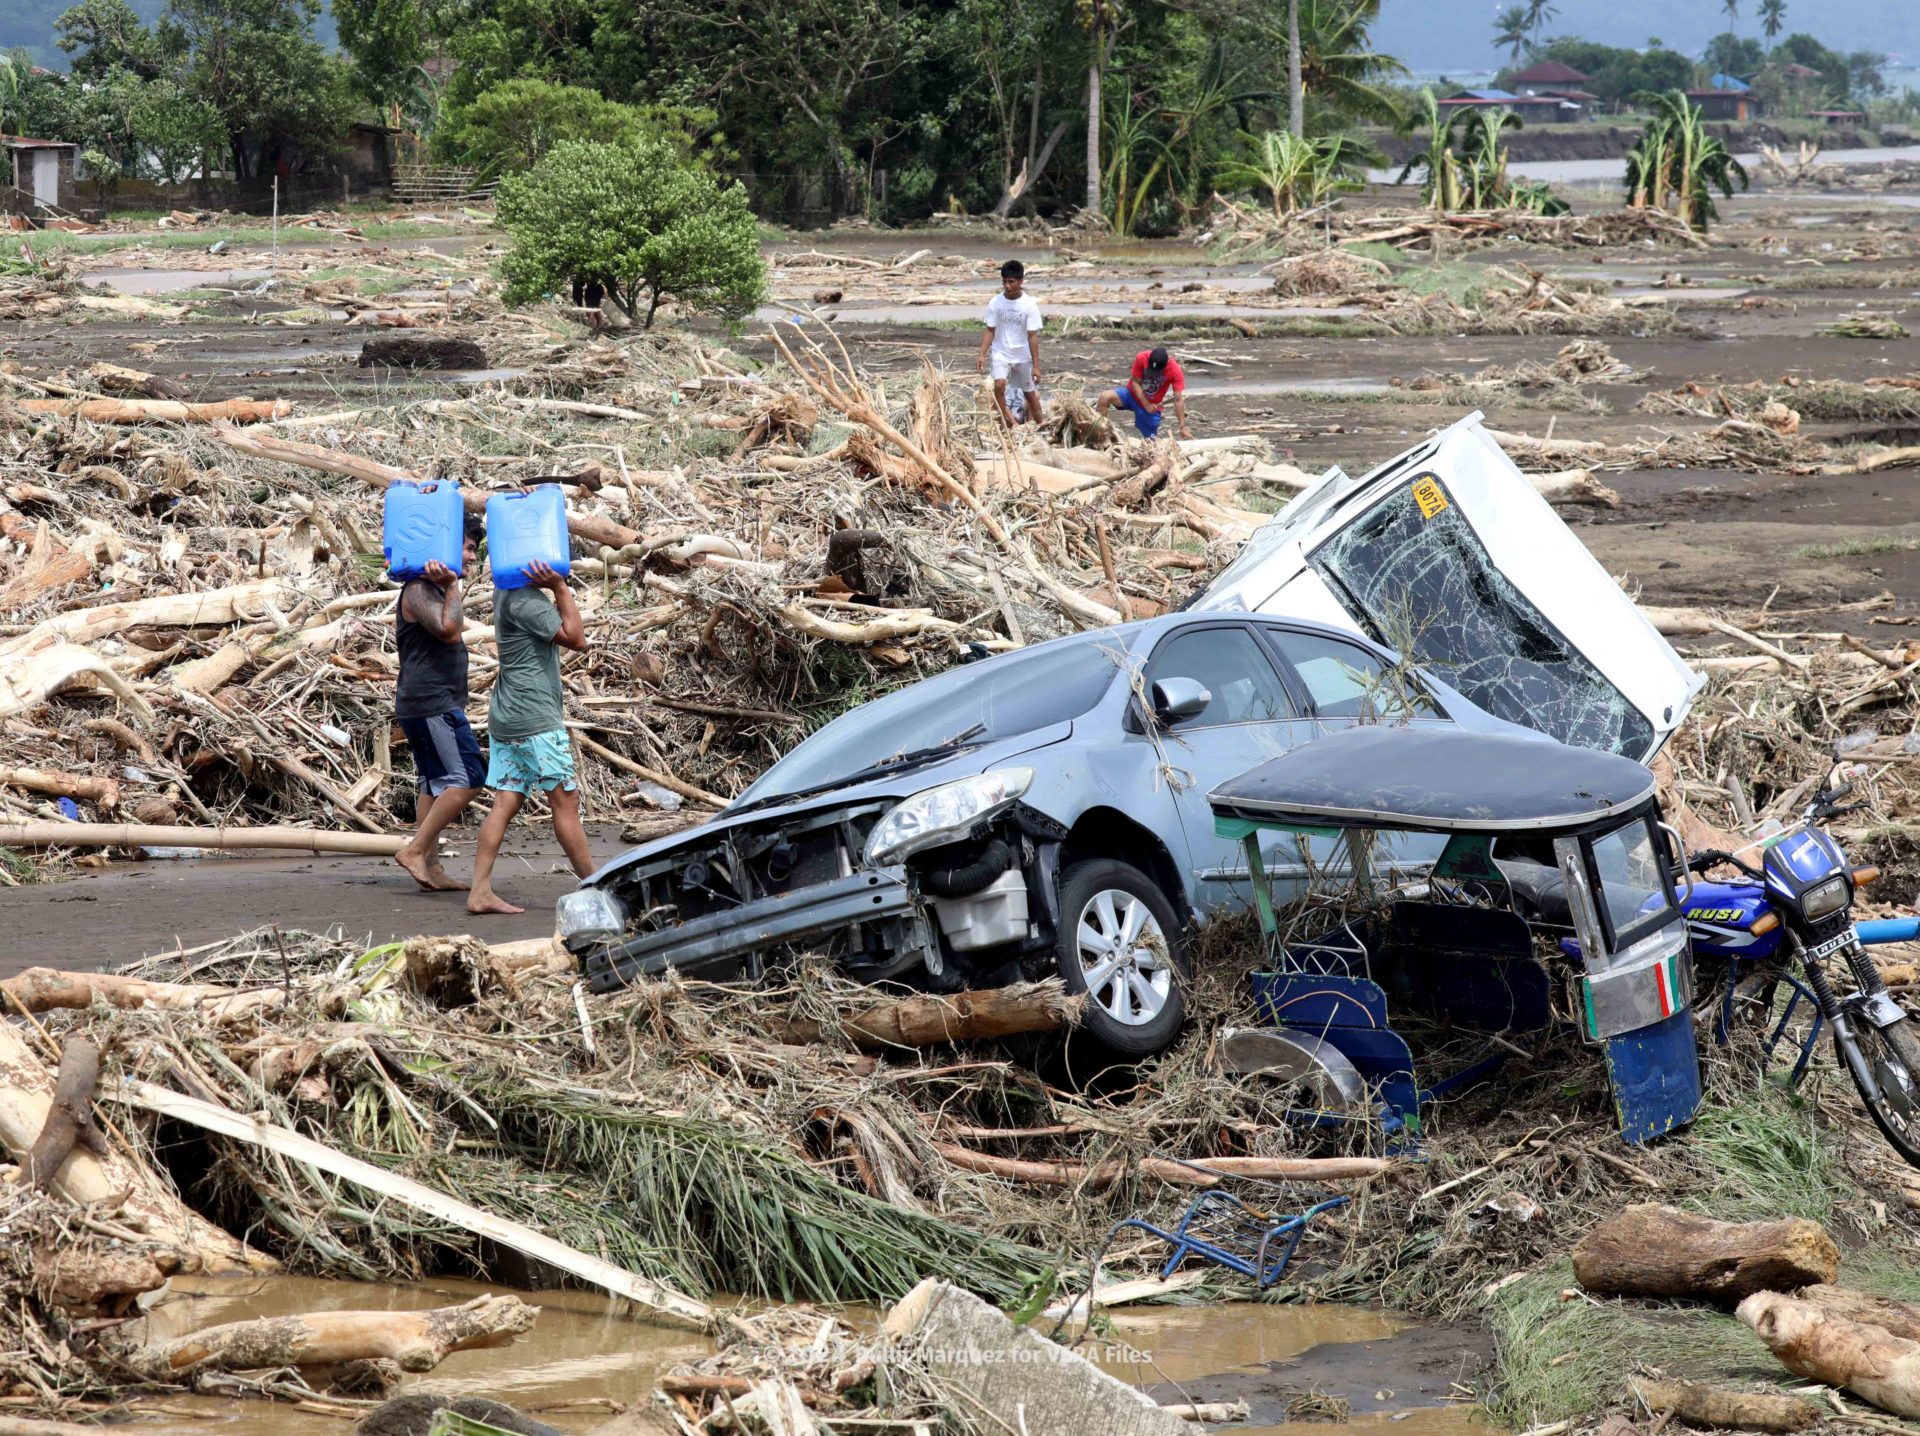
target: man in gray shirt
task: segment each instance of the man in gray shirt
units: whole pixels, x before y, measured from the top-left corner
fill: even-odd
[[[556,835],[576,875],[584,878],[593,868],[582,821],[570,739],[565,728],[558,650],[585,650],[584,623],[564,578],[545,564],[533,564],[529,587],[495,591],[494,614],[498,670],[490,701],[488,786],[495,798],[479,835],[468,911],[477,914],[518,914],[525,910],[494,893],[490,878],[508,827],[531,792],[548,793]]]

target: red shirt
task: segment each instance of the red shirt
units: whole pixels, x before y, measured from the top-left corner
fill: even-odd
[[[1141,351],[1133,362],[1131,376],[1148,403],[1161,403],[1169,388],[1184,393],[1184,373],[1177,361],[1169,357],[1167,368],[1163,372],[1157,387],[1146,380],[1150,351]]]

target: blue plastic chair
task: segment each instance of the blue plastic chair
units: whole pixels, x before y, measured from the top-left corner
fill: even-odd
[[[1171,1233],[1137,1216],[1120,1221],[1109,1234],[1108,1243],[1124,1228],[1134,1227],[1168,1243],[1173,1248],[1160,1276],[1170,1277],[1191,1255],[1254,1279],[1259,1289],[1267,1289],[1282,1279],[1313,1217],[1349,1203],[1344,1195],[1317,1204],[1298,1215],[1284,1216],[1252,1206],[1224,1192],[1212,1188],[1199,1194],[1188,1206],[1178,1226]]]

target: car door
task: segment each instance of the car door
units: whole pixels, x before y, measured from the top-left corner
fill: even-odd
[[[1176,678],[1195,680],[1208,691],[1208,705],[1195,716],[1163,724],[1140,721],[1136,740],[1157,749],[1159,776],[1171,793],[1188,852],[1193,902],[1205,917],[1250,901],[1244,857],[1238,841],[1217,837],[1207,795],[1216,785],[1287,751],[1300,737],[1304,713],[1270,652],[1249,623],[1240,619],[1189,623],[1162,637],[1146,659],[1144,691],[1151,696],[1154,684]],[[1290,840],[1289,834],[1268,834],[1268,847]]]
[[[1428,724],[1449,721],[1417,676],[1389,663],[1371,648],[1327,634],[1269,622],[1255,625],[1277,656],[1305,717],[1295,727],[1293,743],[1306,742],[1323,733],[1362,722]],[[1289,856],[1284,847],[1265,855],[1271,873],[1302,878],[1309,872],[1345,872],[1351,864],[1346,839],[1297,835],[1292,840],[1295,851]],[[1425,834],[1381,833],[1376,838],[1371,860],[1375,869],[1405,869],[1429,865],[1445,846],[1444,839]]]
[[[1193,603],[1193,608],[1259,613],[1333,624],[1404,652],[1484,711],[1569,742],[1648,761],[1681,722],[1701,681],[1490,437],[1475,414],[1358,480],[1332,469],[1259,531],[1238,557]]]

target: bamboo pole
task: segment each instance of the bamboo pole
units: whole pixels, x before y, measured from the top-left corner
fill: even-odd
[[[230,827],[208,828],[127,824],[39,822],[0,827],[0,847],[127,847],[172,846],[228,850],[254,848],[298,851],[316,854],[331,853],[391,856],[405,846],[406,838],[381,834],[349,833],[291,827]]]

